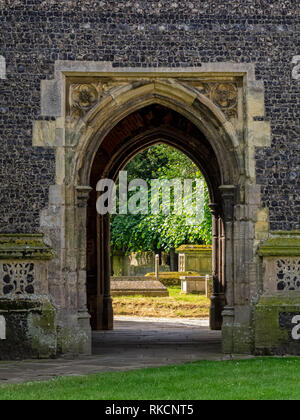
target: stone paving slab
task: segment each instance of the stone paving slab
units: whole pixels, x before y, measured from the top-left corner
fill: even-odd
[[[103,372],[121,371],[180,364],[202,360],[224,360],[221,350],[221,332],[211,331],[207,328],[207,320],[195,320],[161,319],[145,318],[117,317],[115,321],[115,331],[93,332],[93,356],[74,359],[62,358],[55,360],[48,360],[5,362],[0,362],[0,385],[52,379],[58,376],[78,376]]]

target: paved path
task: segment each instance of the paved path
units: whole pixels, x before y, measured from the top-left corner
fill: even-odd
[[[102,372],[130,370],[134,369],[179,364],[201,360],[222,360],[221,345],[221,333],[208,330],[208,320],[195,320],[161,319],[155,320],[146,318],[116,317],[115,322],[115,330],[107,332],[94,332],[93,337],[93,356],[76,359],[66,359],[13,362],[0,362],[0,385],[35,380],[47,380],[59,376],[75,376]]]

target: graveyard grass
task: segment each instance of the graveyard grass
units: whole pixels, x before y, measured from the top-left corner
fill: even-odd
[[[258,358],[248,360],[236,361],[214,362],[204,361],[178,366],[139,370],[127,372],[104,373],[82,377],[60,377],[48,382],[39,382],[16,385],[7,385],[0,387],[0,400],[139,400],[300,400],[300,358]]]
[[[180,287],[173,286],[168,288],[170,296],[168,297],[154,297],[132,296],[121,296],[113,298],[114,314],[119,315],[146,317],[177,318],[206,318],[209,316],[210,300],[203,295],[181,295],[180,292],[181,291]]]

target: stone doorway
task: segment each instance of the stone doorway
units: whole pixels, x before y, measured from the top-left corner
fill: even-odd
[[[96,203],[97,197],[96,186],[99,180],[105,178],[117,180],[119,173],[135,155],[147,148],[159,143],[163,143],[176,148],[190,157],[196,164],[204,175],[209,186],[210,196],[210,206],[213,218],[213,291],[210,315],[210,325],[212,330],[222,330],[222,312],[226,304],[225,263],[225,243],[223,193],[220,168],[215,154],[211,146],[199,129],[189,120],[177,112],[167,107],[158,104],[154,104],[142,108],[129,115],[118,123],[106,137],[99,148],[95,156],[91,172],[90,185],[92,189],[88,202],[87,217],[87,300],[93,330],[108,330],[113,329],[113,311],[110,290],[111,267],[110,262],[110,225],[109,216],[99,216],[96,211]],[[228,194],[228,188],[224,189]]]
[[[206,179],[210,191],[213,222],[213,261],[214,289],[211,312],[211,324],[214,329],[222,328],[224,352],[250,353],[254,351],[255,339],[253,320],[255,306],[262,292],[263,280],[261,259],[256,251],[262,241],[268,238],[268,214],[261,206],[261,187],[256,184],[255,161],[255,147],[267,147],[270,143],[270,124],[264,121],[264,83],[256,81],[254,66],[228,63],[206,64],[200,68],[184,69],[115,69],[108,63],[77,62],[58,62],[55,68],[55,79],[42,82],[42,114],[48,118],[34,122],[33,144],[37,146],[56,148],[56,184],[50,188],[49,207],[41,213],[41,230],[47,243],[55,249],[55,257],[47,265],[47,287],[58,308],[57,315],[58,346],[61,352],[89,352],[91,348],[90,306],[93,328],[108,330],[114,327],[109,282],[109,217],[97,218],[95,212],[95,184],[102,177],[116,179],[119,172],[131,158],[144,149],[159,142],[175,147],[190,157],[199,167]]]

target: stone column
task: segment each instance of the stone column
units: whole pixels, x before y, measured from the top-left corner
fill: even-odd
[[[213,294],[217,294],[219,290],[218,271],[218,248],[219,244],[218,225],[219,209],[217,204],[210,204],[209,206],[211,210],[212,218],[212,266],[213,288]]]
[[[95,306],[96,304],[95,313],[96,311],[96,316],[95,329],[99,331],[103,329],[103,309],[104,287],[104,273],[102,269],[104,265],[104,257],[103,259],[104,254],[103,250],[104,246],[103,229],[103,217],[97,214],[97,296]]]
[[[79,343],[80,353],[91,354],[91,333],[90,316],[87,307],[87,295],[86,284],[87,280],[86,273],[86,258],[87,240],[86,233],[87,211],[88,200],[92,188],[88,186],[78,186],[76,189],[76,218],[78,233],[78,266],[77,289],[78,321],[78,326],[81,332],[81,342]]]
[[[97,282],[97,291],[96,314],[96,330],[113,330],[113,311],[110,285],[111,271],[110,242],[110,214],[105,215],[97,215]]]
[[[102,268],[104,276],[104,287],[103,310],[103,330],[113,330],[113,310],[111,294],[111,267],[110,244],[110,215],[108,214],[102,217],[103,221],[103,256],[104,264]]]
[[[78,308],[79,312],[87,312],[87,305],[86,282],[86,249],[87,245],[86,230],[87,208],[89,196],[91,189],[90,187],[82,186],[76,188],[77,195],[76,199],[77,203],[77,212],[76,216],[77,222],[77,228],[79,233],[78,238],[78,284],[77,288],[78,292]]]
[[[223,318],[223,324],[222,328],[223,336],[223,352],[228,354],[233,352],[233,344],[234,336],[233,338],[234,318],[234,271],[233,267],[234,263],[234,236],[233,232],[234,226],[234,209],[235,203],[236,187],[232,185],[226,185],[220,187],[223,201],[225,241],[225,260],[224,264],[225,280],[226,301],[226,305],[222,314]]]
[[[222,259],[220,256],[222,255],[222,251],[220,248],[220,224],[219,220],[220,216],[219,208],[218,204],[212,203],[210,207],[212,215],[212,238],[213,242],[212,247],[212,266],[213,288],[213,293],[211,297],[210,320],[210,328],[213,330],[221,330],[222,326],[222,312],[224,308],[225,304],[225,298],[219,276],[222,272],[222,267],[219,265],[222,264]]]

